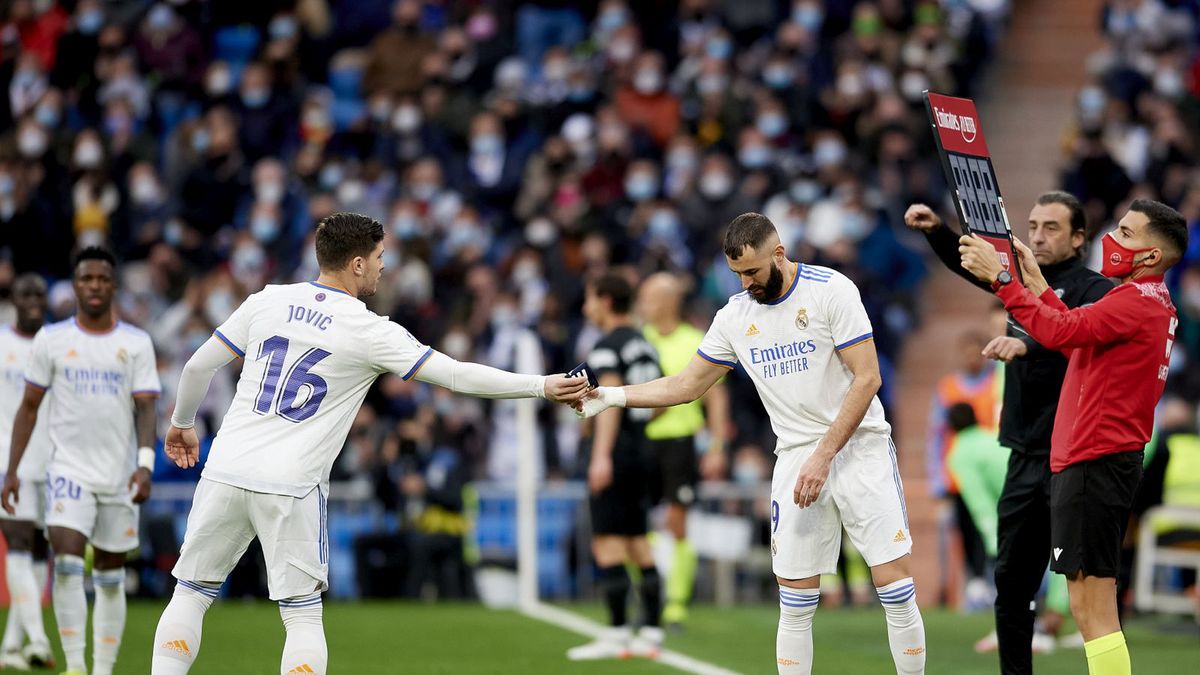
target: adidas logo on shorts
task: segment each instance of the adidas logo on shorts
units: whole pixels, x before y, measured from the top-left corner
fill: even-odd
[[[305,673],[315,673],[316,671],[310,666],[306,663],[304,663],[288,671],[287,670],[287,675],[297,675]]]
[[[894,543],[902,542],[907,540],[907,538],[902,530],[898,530],[894,538]]]

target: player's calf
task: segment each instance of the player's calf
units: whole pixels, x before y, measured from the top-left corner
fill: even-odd
[[[92,574],[95,596],[93,615],[93,675],[111,675],[117,659],[126,619],[127,609],[124,585],[125,570],[122,566],[112,569],[94,569]]]
[[[86,644],[87,603],[84,588],[84,559],[79,555],[61,554],[56,556],[54,568],[53,605],[62,648],[66,658],[68,671],[86,672],[84,655]]]
[[[280,613],[286,632],[286,637],[280,671],[281,675],[325,675],[328,658],[322,620],[322,601],[320,592],[279,601]]]
[[[890,645],[897,672],[903,674],[919,674],[925,672],[926,648],[923,620],[917,605],[915,593],[915,583],[910,576],[876,588],[877,592],[884,609]]]
[[[151,675],[186,675],[196,658],[200,647],[203,617],[217,596],[220,586],[180,580],[177,584],[172,598],[161,617],[155,633]]]
[[[789,587],[780,585],[779,589],[780,599],[780,615],[777,633],[777,664],[779,675],[808,675],[812,672],[813,650],[812,628],[813,618],[819,603],[820,593],[819,588],[803,589]]]

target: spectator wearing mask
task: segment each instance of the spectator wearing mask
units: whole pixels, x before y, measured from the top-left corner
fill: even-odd
[[[367,95],[383,92],[397,96],[418,94],[423,83],[420,67],[421,61],[425,55],[437,49],[437,43],[433,36],[423,32],[420,27],[421,3],[416,0],[398,0],[393,7],[393,26],[380,33],[370,44],[363,79],[363,89]]]
[[[636,133],[644,134],[660,150],[665,147],[678,130],[680,118],[680,103],[677,97],[665,89],[666,80],[662,55],[652,51],[647,51],[639,55],[634,64],[633,79],[617,91],[615,99],[617,110],[623,121]]]

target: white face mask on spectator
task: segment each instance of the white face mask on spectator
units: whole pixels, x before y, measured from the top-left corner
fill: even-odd
[[[699,188],[702,195],[711,200],[717,200],[726,197],[732,189],[733,183],[731,176],[726,171],[711,171],[704,174],[701,178],[699,184]]]
[[[644,69],[638,70],[635,75],[633,83],[635,89],[640,93],[644,95],[652,95],[657,93],[661,90],[663,83],[662,73],[656,69]]]
[[[358,180],[350,180],[341,183],[337,190],[338,201],[344,205],[349,205],[356,204],[364,198],[366,190],[364,184]]]
[[[28,158],[37,158],[42,156],[46,149],[48,144],[48,139],[45,131],[39,128],[26,128],[19,133],[17,141],[19,153]]]
[[[158,203],[160,200],[160,191],[156,181],[147,177],[143,177],[133,180],[130,191],[131,198],[134,203],[142,206],[146,206]]]
[[[261,243],[269,243],[275,240],[280,231],[281,227],[278,217],[269,215],[259,215],[252,218],[250,229],[252,236]]]
[[[422,117],[420,108],[413,104],[402,104],[396,108],[392,116],[392,123],[393,129],[399,133],[404,134],[410,133],[416,131],[420,126],[422,121]]]
[[[76,166],[83,169],[93,169],[99,166],[103,157],[103,151],[98,142],[92,141],[86,141],[77,145],[73,156],[73,160]]]
[[[282,184],[276,181],[265,181],[256,185],[255,194],[258,201],[271,204],[278,204],[282,199],[284,195],[284,189]]]
[[[222,97],[230,92],[233,84],[232,75],[227,68],[215,68],[208,73],[205,83],[206,92],[213,97]]]

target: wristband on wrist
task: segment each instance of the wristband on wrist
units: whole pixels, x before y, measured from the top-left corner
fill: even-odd
[[[155,452],[153,448],[149,447],[140,447],[138,450],[137,461],[138,467],[146,469],[152,473],[154,469],[155,461]]]

